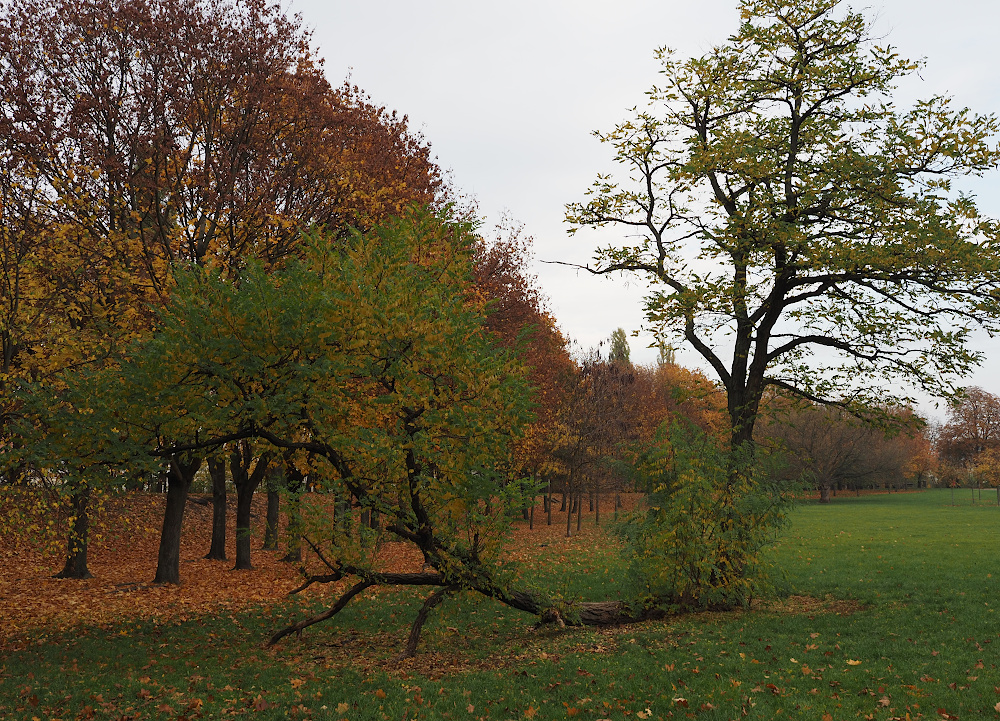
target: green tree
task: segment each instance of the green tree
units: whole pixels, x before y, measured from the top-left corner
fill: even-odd
[[[835,403],[861,414],[908,403],[900,389],[912,385],[942,396],[981,359],[966,343],[975,327],[996,330],[1000,316],[1000,259],[995,222],[981,216],[972,197],[951,188],[953,179],[995,169],[1000,155],[992,139],[1000,128],[996,119],[953,107],[948,97],[935,96],[901,112],[891,100],[897,81],[921,67],[877,43],[868,20],[833,0],[741,0],[742,25],[729,40],[698,59],[681,60],[661,49],[662,79],[651,91],[649,107],[599,138],[613,147],[626,178],[600,175],[584,202],[568,205],[567,219],[576,226],[624,226],[642,239],[599,249],[591,273],[635,272],[655,284],[646,304],[647,319],[660,333],[680,335],[711,365],[727,392],[732,447],[751,443],[761,398],[770,387],[816,402]]]
[[[619,327],[611,334],[610,338],[609,361],[613,363],[618,363],[627,365],[630,364],[630,350],[625,330]]]

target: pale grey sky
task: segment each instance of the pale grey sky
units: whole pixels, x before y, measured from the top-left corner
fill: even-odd
[[[615,0],[510,0],[486,3],[476,0],[287,0],[288,12],[301,14],[326,61],[327,74],[334,85],[348,76],[378,103],[409,116],[412,127],[426,135],[441,166],[451,171],[454,187],[476,198],[481,212],[492,225],[505,212],[525,225],[539,259],[587,262],[597,244],[620,237],[615,231],[583,232],[568,238],[563,220],[565,203],[581,199],[596,173],[614,170],[610,152],[589,134],[624,119],[658,77],[653,49],[668,45],[683,55],[700,55],[737,28],[736,0]],[[944,92],[977,112],[1000,112],[1000,75],[997,70],[996,36],[1000,28],[1000,1],[985,0],[874,0],[851,4],[877,19],[876,28],[903,56],[928,60],[921,77],[909,80],[896,97],[903,102]],[[564,267],[537,264],[538,278],[564,331],[586,348],[608,337],[614,328],[639,329],[644,286],[637,279],[595,278]],[[991,357],[969,382],[1000,395],[1000,342],[982,338],[976,344]],[[1000,177],[996,174],[969,184],[986,212],[1000,217]],[[633,359],[648,363],[655,357],[646,337],[631,340]],[[700,365],[693,352],[681,352],[682,364]]]

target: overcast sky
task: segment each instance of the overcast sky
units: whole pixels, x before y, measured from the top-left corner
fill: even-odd
[[[614,231],[566,233],[564,204],[579,200],[598,172],[613,171],[610,151],[590,134],[626,118],[658,76],[653,49],[667,45],[685,56],[700,55],[737,29],[736,0],[614,0],[508,0],[499,3],[470,0],[286,0],[289,13],[300,13],[325,59],[328,77],[335,85],[348,76],[377,102],[409,116],[411,127],[423,133],[458,190],[475,197],[490,226],[506,212],[532,235],[538,260],[588,261],[598,243],[614,242],[621,234]],[[876,30],[905,57],[926,59],[928,66],[896,95],[901,102],[943,93],[979,113],[1000,112],[1000,75],[997,71],[996,33],[1000,28],[1000,2],[992,0],[899,0],[851,3],[876,19]],[[646,289],[638,279],[596,278],[562,266],[537,264],[535,270],[562,329],[585,349],[608,337],[617,326],[632,331],[642,325],[641,301]],[[990,356],[970,383],[1000,395],[1000,342],[982,338],[976,344]],[[987,213],[1000,217],[1000,178],[995,174],[968,184]],[[633,361],[652,362],[656,352],[645,348],[651,338],[631,339]],[[694,352],[681,352],[684,365],[700,366]],[[925,413],[936,413],[929,402],[922,405]]]

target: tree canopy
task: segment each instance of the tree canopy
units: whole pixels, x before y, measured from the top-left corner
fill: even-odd
[[[568,205],[567,218],[575,226],[622,226],[641,238],[598,250],[593,273],[634,272],[654,283],[646,304],[647,319],[662,335],[679,335],[707,361],[727,391],[733,445],[750,441],[762,396],[768,387],[868,414],[907,401],[906,387],[946,396],[981,357],[967,343],[973,329],[997,330],[1000,319],[1000,253],[995,222],[980,215],[973,197],[952,188],[953,179],[994,169],[1000,160],[994,137],[1000,127],[995,117],[956,107],[940,94],[900,111],[891,98],[898,81],[921,67],[878,42],[866,17],[832,0],[742,0],[741,26],[726,42],[699,58],[680,59],[667,49],[659,50],[662,79],[649,91],[650,105],[599,138],[612,147],[625,176],[599,175],[585,201]]]

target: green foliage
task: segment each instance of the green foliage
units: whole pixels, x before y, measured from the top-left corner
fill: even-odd
[[[485,325],[485,304],[471,291],[472,226],[426,210],[415,209],[366,233],[354,232],[344,238],[313,234],[304,245],[303,256],[272,272],[252,260],[237,273],[194,266],[177,269],[177,290],[160,314],[153,337],[134,343],[119,364],[64,374],[65,390],[25,389],[33,411],[25,416],[36,438],[30,461],[41,467],[75,469],[92,476],[99,468],[112,481],[154,471],[176,454],[204,455],[228,442],[247,438],[257,444],[257,455],[275,448],[339,500],[349,499],[382,517],[382,528],[433,550],[442,569],[491,557],[509,524],[504,511],[523,502],[524,484],[510,482],[512,445],[531,416],[524,369],[513,353],[498,347]],[[331,523],[332,504],[314,503],[303,508],[306,535],[328,551],[331,563],[369,567],[376,548],[370,533],[354,534],[348,524]]]
[[[645,508],[639,509],[617,526],[626,541],[634,575],[641,588],[640,596],[649,602],[665,603],[684,608],[727,608],[746,605],[766,587],[768,566],[763,554],[773,544],[776,530],[784,523],[792,497],[781,488],[759,460],[742,451],[729,452],[718,441],[692,426],[686,427],[676,423],[669,428],[661,424],[654,442],[636,463],[640,481],[650,492]]]
[[[612,333],[610,338],[609,361],[613,363],[630,364],[630,350],[625,330],[619,327]]]
[[[980,175],[998,166],[997,118],[954,107],[947,97],[936,96],[901,111],[891,100],[899,81],[920,68],[872,36],[870,20],[835,0],[742,0],[740,27],[727,41],[699,58],[683,59],[661,49],[661,81],[649,92],[649,105],[599,138],[612,148],[621,174],[599,176],[584,201],[568,206],[567,219],[578,226],[618,226],[628,233],[623,241],[598,250],[593,273],[636,272],[655,284],[646,304],[647,320],[660,333],[684,339],[710,364],[727,391],[735,445],[751,438],[759,404],[768,387],[877,414],[880,408],[905,404],[908,386],[947,396],[982,356],[967,343],[974,328],[997,329],[1000,270],[996,222],[980,214],[972,197],[952,189],[953,179]]]

